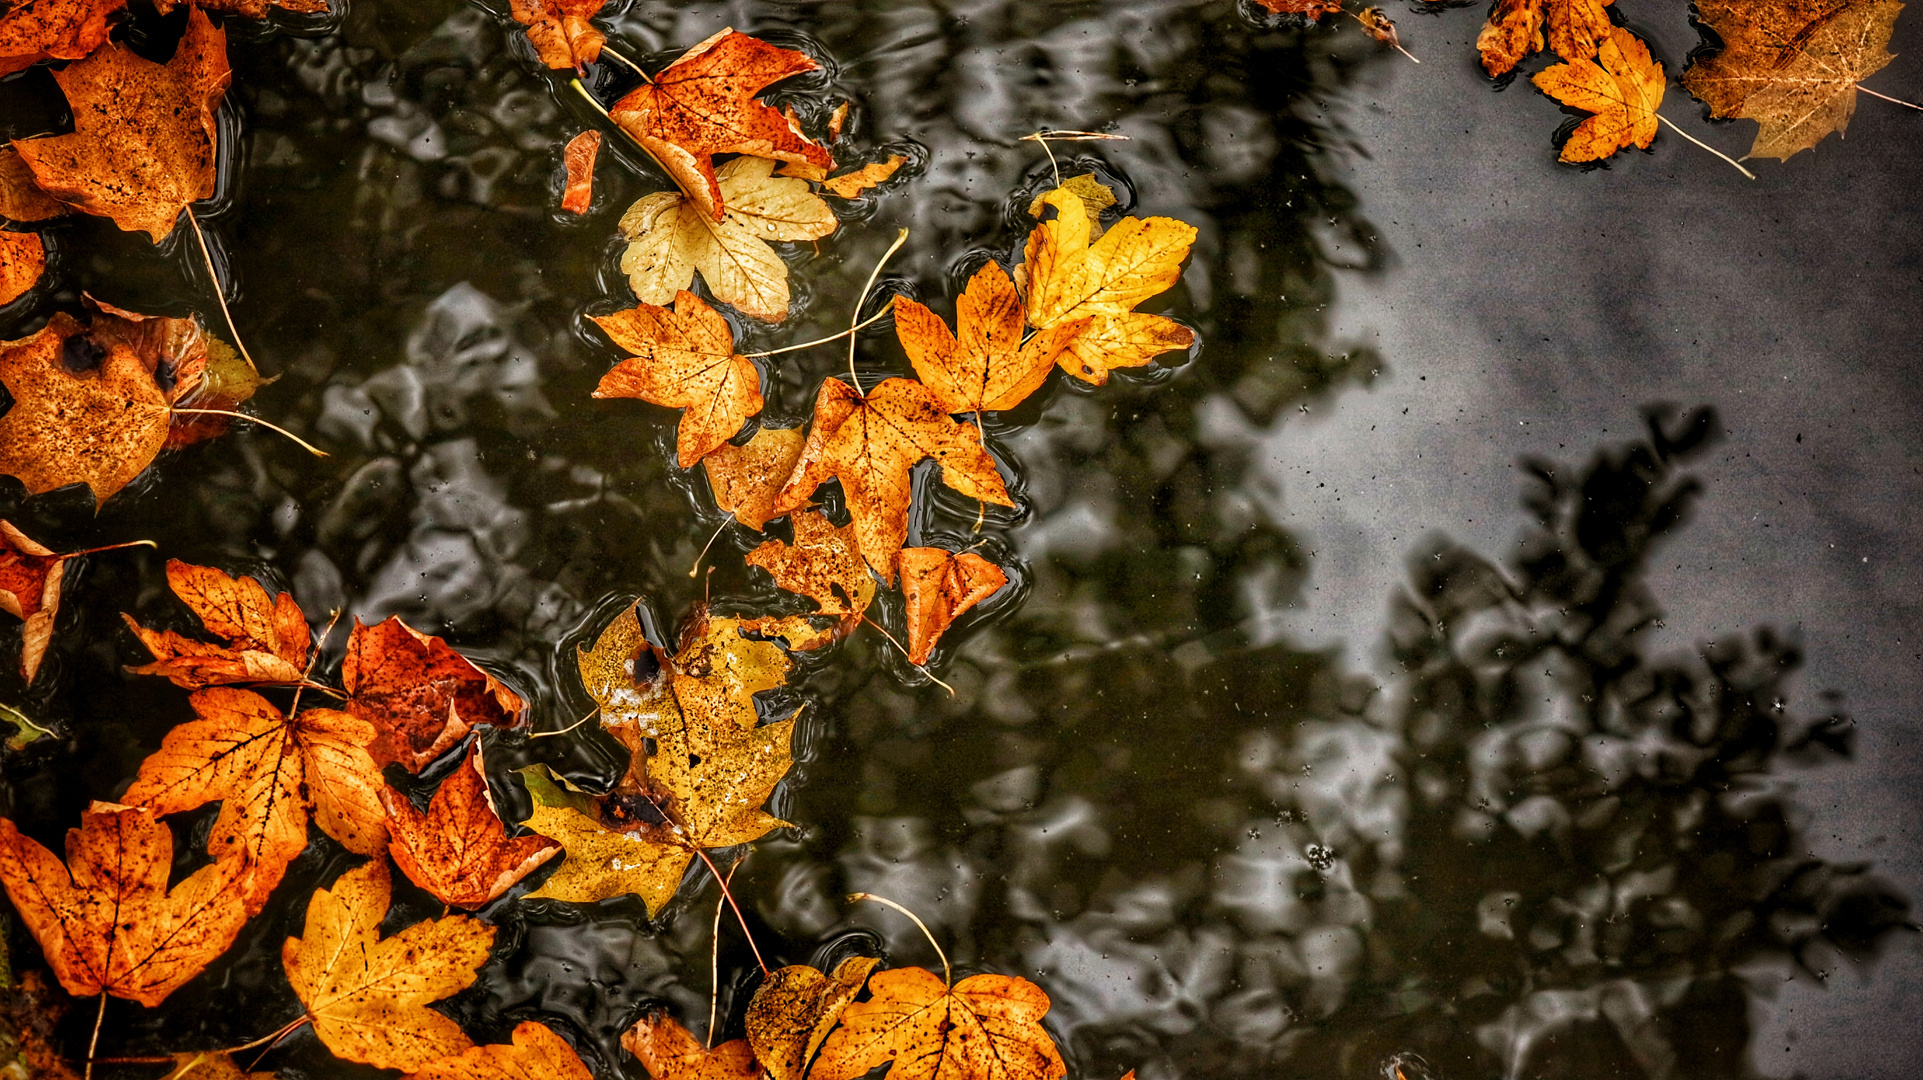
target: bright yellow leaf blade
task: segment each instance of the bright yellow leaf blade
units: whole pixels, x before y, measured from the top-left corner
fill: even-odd
[[[871,999],[848,1006],[842,1015],[842,1026],[829,1036],[810,1075],[815,1080],[853,1080],[890,1061],[890,1080],[1057,1080],[1067,1072],[1059,1053],[1040,1021],[1049,1009],[1048,996],[1030,981],[1017,977],[989,974],[973,975],[950,988],[938,977],[921,967],[884,971],[870,978]]]
[[[1648,148],[1658,129],[1657,113],[1666,86],[1662,65],[1652,59],[1645,42],[1618,26],[1600,46],[1596,58],[1554,65],[1537,74],[1533,80],[1537,87],[1560,103],[1596,114],[1580,123],[1564,146],[1559,159],[1571,163],[1601,160],[1626,147]]]

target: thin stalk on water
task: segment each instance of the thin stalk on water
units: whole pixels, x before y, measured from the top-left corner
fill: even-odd
[[[716,529],[697,557],[690,569],[688,576],[692,579],[698,577],[701,563],[712,546],[729,524],[735,520],[735,513],[731,510]]]
[[[856,339],[853,334],[861,325],[860,312],[870,291],[884,266],[906,241],[910,231],[905,227],[898,229],[897,237],[872,270],[857,298],[851,320],[849,335],[848,364],[852,384],[859,395],[861,389],[855,365]]]
[[[801,350],[839,340],[884,318],[892,311],[893,297],[891,297],[878,312],[847,330],[841,331],[823,338],[770,350],[741,354],[746,358],[757,358]]]
[[[1861,92],[1883,100],[1917,110],[1923,111],[1923,106],[1887,95],[1863,86],[1859,82],[1855,88]]]
[[[944,966],[944,981],[949,987],[953,987],[952,970],[948,958],[933,934],[922,920],[913,912],[901,904],[881,896],[866,892],[857,892],[849,896],[851,903],[866,900],[881,904],[906,916],[922,931],[939,956]]]
[[[529,740],[547,737],[552,737],[562,735],[579,728],[600,711],[598,704],[581,718],[567,727],[554,731],[533,733],[529,735]]]
[[[1722,152],[1694,137],[1659,113],[1655,117],[1684,138],[1728,163],[1748,178],[1752,180],[1758,179],[1755,175],[1737,161]]]
[[[325,458],[329,455],[288,430],[259,417],[237,411],[214,409],[173,407],[168,410],[175,415],[213,415],[248,421],[281,434],[316,456]]]
[[[1126,141],[1130,138],[1124,135],[1105,133],[1070,130],[1047,130],[1033,133],[1022,137],[1022,141],[1034,141],[1040,144],[1049,158],[1055,179],[1055,186],[1060,187],[1062,183],[1059,165],[1048,144],[1052,141]]]
[[[107,1000],[107,993],[103,990],[99,996],[100,1002],[88,1049],[87,1059],[84,1069],[84,1080],[91,1080],[98,1040],[104,1019]]]
[[[198,242],[219,306],[236,348],[251,368],[258,374],[258,369],[239,335],[224,296],[224,288],[212,259],[210,249],[197,218],[190,209],[185,212]]]
[[[862,622],[874,628],[901,652],[904,657],[913,666],[932,681],[950,693],[951,697],[957,697],[955,689],[949,684],[937,677],[923,665],[915,664],[907,649],[881,625],[867,618],[865,614],[859,616]]]
[[[707,854],[697,845],[692,848],[708,867],[721,888],[724,899],[735,912],[764,978],[769,974],[770,970],[763,959],[743,914],[731,892],[728,882],[721,874]]]
[[[710,1021],[707,1028],[706,1043],[707,1048],[712,1049],[718,1013],[719,979],[718,974],[718,937],[722,914],[726,903],[725,891],[724,897],[717,900],[717,905],[711,932],[711,998]],[[746,858],[745,854],[732,864],[728,872],[727,879],[723,884],[724,890],[730,884],[737,869]]]

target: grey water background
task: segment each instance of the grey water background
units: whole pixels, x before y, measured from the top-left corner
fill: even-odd
[[[1042,984],[1072,1076],[1622,1077],[1894,1077],[1912,1072],[1923,974],[1908,899],[1918,894],[1915,406],[1917,124],[1906,109],[1865,100],[1848,136],[1748,179],[1671,135],[1589,172],[1553,162],[1560,110],[1523,82],[1493,89],[1472,63],[1481,6],[1391,5],[1417,67],[1335,20],[1312,31],[1238,3],[984,3],[611,4],[611,40],[657,65],[727,24],[812,53],[830,66],[772,93],[817,125],[839,99],[857,103],[844,156],[908,153],[902,178],[845,208],[837,235],[789,250],[798,302],[779,329],[735,321],[745,349],[831,334],[898,225],[913,231],[884,282],[944,310],[974,267],[1015,253],[1050,169],[1025,132],[1111,126],[1131,139],[1057,151],[1120,187],[1130,212],[1181,217],[1202,231],[1182,285],[1153,306],[1198,328],[1198,350],[1091,392],[1060,383],[989,429],[1023,506],[986,529],[1019,586],[952,632],[934,662],[952,701],[866,632],[796,673],[810,702],[776,811],[802,828],[758,845],[736,882],[770,962],[826,962],[853,949],[934,964],[912,927],[839,898],[863,888],[914,906],[965,971],[1020,973]],[[160,553],[95,558],[75,577],[46,673],[0,692],[60,728],[60,743],[2,761],[7,812],[50,843],[91,798],[112,798],[186,709],[183,692],[119,672],[142,657],[116,612],[186,628],[161,578],[167,556],[259,574],[318,614],[397,615],[448,637],[530,697],[537,729],[564,728],[587,710],[569,661],[574,646],[635,596],[669,629],[703,596],[758,611],[788,603],[738,558],[759,537],[726,532],[704,583],[686,572],[720,518],[699,479],[671,468],[672,412],[586,396],[615,354],[580,318],[627,302],[613,222],[664,178],[611,138],[589,216],[559,214],[559,144],[596,118],[493,11],[460,3],[362,1],[329,18],[231,30],[223,190],[204,215],[234,281],[235,318],[273,384],[255,407],[333,451],[325,461],[246,430],[167,457],[96,515],[86,493],[0,491],[0,512],[58,547],[151,536]],[[663,1006],[703,1030],[714,885],[692,874],[664,920],[617,901],[587,910],[507,899],[483,913],[502,930],[480,984],[450,1006],[484,1042],[533,1017],[557,1027],[603,1076],[640,1075],[615,1042],[640,1011]],[[244,1042],[299,1014],[277,959],[311,892],[354,861],[320,837],[227,958],[157,1011],[115,1002],[103,1052],[133,1054]],[[212,313],[203,273],[178,235],[160,248],[84,219],[55,226],[53,286],[0,313],[11,338],[86,291],[139,311]],[[585,732],[565,739],[490,738],[491,771],[511,807],[511,766],[542,759],[590,784],[619,766],[610,745]],[[768,365],[769,417],[794,424],[843,355],[831,346]],[[1675,72],[1698,41],[1683,4],[1622,0],[1615,10]],[[61,100],[43,69],[0,85],[9,137],[61,129]],[[756,969],[736,926],[722,924],[722,1022],[736,1035]],[[262,1063],[291,1076],[360,1076],[301,1032]],[[922,480],[923,537],[969,538],[976,511]],[[1664,114],[1732,151],[1751,125],[1713,125],[1673,86]],[[907,370],[885,326],[861,339],[864,371]],[[178,23],[142,14],[129,31],[163,57]],[[1901,97],[1923,77],[1905,55],[1872,83]],[[391,928],[440,911],[402,885]]]

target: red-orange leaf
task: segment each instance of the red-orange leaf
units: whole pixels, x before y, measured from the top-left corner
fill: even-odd
[[[55,553],[27,537],[8,522],[0,519],[0,609],[24,621],[21,667],[23,678],[32,683],[51,637],[59,604],[66,557]]]
[[[10,75],[43,60],[77,60],[87,56],[107,40],[109,16],[125,7],[125,0],[30,0],[26,3],[12,4],[0,17],[0,76]]]
[[[480,751],[476,743],[461,766],[441,782],[425,814],[404,796],[390,787],[381,789],[380,798],[386,810],[394,862],[409,878],[447,905],[476,909],[494,901],[530,872],[560,853],[561,845],[543,836],[508,837],[491,800],[484,776]]]
[[[9,145],[0,145],[0,216],[16,222],[37,222],[65,214],[68,207],[42,190],[17,152]]]
[[[567,180],[561,208],[566,212],[579,215],[587,212],[592,202],[594,165],[602,142],[602,133],[597,130],[587,130],[573,137],[566,145],[564,152]]]
[[[440,638],[415,631],[395,616],[369,628],[356,619],[342,668],[342,684],[350,696],[346,711],[372,724],[378,733],[371,749],[377,763],[397,763],[415,773],[460,741],[477,724],[509,729],[521,723],[526,705],[518,695],[467,660]]]
[[[747,419],[761,411],[760,374],[752,361],[734,351],[732,332],[725,319],[693,293],[678,291],[673,309],[642,303],[633,308],[592,319],[618,346],[632,354],[603,376],[592,395],[597,398],[635,398],[684,410],[677,431],[678,462],[688,469],[736,435]]]
[[[1081,318],[1039,332],[1023,344],[1025,312],[1014,285],[1000,265],[990,261],[971,278],[957,304],[956,334],[928,308],[909,298],[897,297],[894,304],[896,333],[918,376],[951,413],[1006,410],[1014,408],[1041,386],[1065,347],[1088,326],[1089,319]]]
[[[440,1059],[411,1074],[405,1080],[593,1080],[592,1075],[569,1043],[543,1024],[533,1021],[522,1021],[511,1033],[511,1044],[473,1047],[458,1055]]]
[[[209,634],[221,640],[216,644],[196,641],[175,632],[147,630],[123,612],[123,618],[156,658],[153,663],[128,669],[133,673],[160,676],[188,689],[225,684],[300,683],[306,670],[311,635],[305,616],[289,592],[270,598],[262,585],[252,577],[232,577],[217,569],[169,560],[167,578],[175,594],[193,611]]]
[[[971,552],[956,554],[940,548],[919,547],[902,549],[899,559],[907,611],[910,662],[919,665],[925,664],[939,638],[957,617],[1008,584],[1008,579],[998,566]]]
[[[606,36],[588,21],[604,6],[605,0],[511,0],[511,15],[526,27],[526,33],[543,63],[553,69],[573,69],[579,74],[587,65],[597,61]]]
[[[673,1018],[664,1016],[643,1016],[622,1038],[622,1047],[638,1058],[653,1080],[753,1080],[764,1075],[746,1039],[731,1040],[711,1050],[706,1047]]]
[[[45,270],[46,260],[44,245],[38,233],[0,231],[0,305],[5,305],[25,294],[37,284]]]

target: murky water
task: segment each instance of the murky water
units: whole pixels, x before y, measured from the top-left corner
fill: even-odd
[[[1025,132],[1113,127],[1131,140],[1070,148],[1063,173],[1097,170],[1133,210],[1197,224],[1195,258],[1163,310],[1200,331],[1195,352],[1091,390],[1059,381],[989,431],[1022,503],[985,526],[1018,586],[945,641],[935,663],[953,698],[865,632],[794,678],[811,700],[775,811],[802,826],[757,845],[735,885],[771,964],[882,949],[892,963],[936,962],[912,926],[841,899],[865,889],[911,905],[943,939],[960,970],[1022,973],[1052,996],[1049,1022],[1075,1077],[1684,1077],[1782,1074],[1777,985],[1819,986],[1910,935],[1908,897],[1797,793],[1805,777],[1873,775],[1843,760],[1856,733],[1841,704],[1796,681],[1802,657],[1849,647],[1788,630],[1806,611],[1733,606],[1668,570],[1705,495],[1694,475],[1725,470],[1747,402],[1625,362],[1538,406],[1544,438],[1464,423],[1459,403],[1487,384],[1482,359],[1434,351],[1463,321],[1447,306],[1394,317],[1396,296],[1435,296],[1440,268],[1392,242],[1414,217],[1446,246],[1455,205],[1376,157],[1435,157],[1442,136],[1370,102],[1454,101],[1480,124],[1500,112],[1459,53],[1475,15],[1405,21],[1405,40],[1433,28],[1430,85],[1347,27],[1305,33],[1233,2],[611,4],[616,45],[657,64],[726,24],[811,53],[827,67],[770,95],[810,116],[852,99],[851,146],[910,155],[903,179],[847,207],[840,233],[791,250],[796,310],[779,329],[735,321],[746,350],[832,334],[898,226],[912,231],[884,282],[939,307],[986,258],[1008,256],[1053,173]],[[50,842],[90,799],[114,797],[186,707],[184,691],[120,672],[142,656],[116,614],[180,624],[160,571],[167,556],[258,574],[314,611],[402,617],[448,637],[533,701],[536,728],[563,728],[590,707],[571,671],[574,645],[635,597],[667,629],[706,594],[752,610],[782,601],[739,557],[758,537],[725,532],[706,582],[687,571],[720,519],[698,478],[672,468],[673,413],[587,394],[615,355],[581,319],[626,304],[613,223],[633,199],[667,184],[640,155],[610,139],[588,217],[559,215],[559,144],[596,119],[493,10],[452,0],[357,1],[344,16],[232,33],[228,171],[206,218],[236,281],[235,318],[273,384],[256,407],[333,452],[317,461],[271,435],[244,431],[167,456],[97,516],[83,488],[28,500],[0,480],[0,513],[58,548],[151,537],[161,550],[95,558],[74,578],[47,669],[30,689],[0,673],[0,697],[56,722],[62,742],[2,759],[7,813]],[[603,1077],[641,1075],[616,1041],[640,1012],[666,1005],[699,1031],[708,1010],[713,881],[694,874],[654,925],[637,902],[495,904],[496,956],[451,1008],[485,1041],[532,1017],[563,1031]],[[299,1014],[278,959],[309,894],[355,860],[320,835],[228,957],[158,1011],[114,1002],[102,1053],[138,1054],[251,1040]],[[0,336],[18,337],[83,290],[145,312],[210,311],[203,273],[178,235],[157,250],[89,219],[57,227],[59,295],[0,313]],[[1575,188],[1648,209],[1670,183],[1724,184],[1665,150],[1590,176],[1550,167],[1540,108],[1472,141],[1454,180],[1553,206]],[[619,771],[613,743],[587,736],[491,743],[489,763],[513,805],[506,770],[540,759],[589,783]],[[799,424],[843,355],[831,347],[780,357],[769,367],[767,420]],[[57,128],[60,97],[42,69],[0,86],[9,137]],[[722,923],[720,1013],[735,1034],[757,970],[738,926]],[[1429,505],[1395,481],[1448,473],[1501,492],[1497,504]],[[302,1032],[264,1060],[287,1076],[359,1075]],[[969,536],[977,510],[922,480],[927,536]],[[1494,244],[1458,272],[1492,294],[1534,258]],[[1620,291],[1568,273],[1533,302],[1580,311]],[[1900,1062],[1885,1049],[1793,1066],[1858,1077]],[[865,370],[906,370],[885,325],[861,339]],[[439,904],[399,882],[393,926],[438,913]],[[1833,687],[1881,712],[1908,701],[1869,681]],[[179,22],[145,14],[135,36],[164,56]],[[1337,316],[1403,327],[1373,349]],[[1698,615],[1680,642],[1664,625],[1673,603]],[[1511,352],[1569,354],[1550,334]]]

